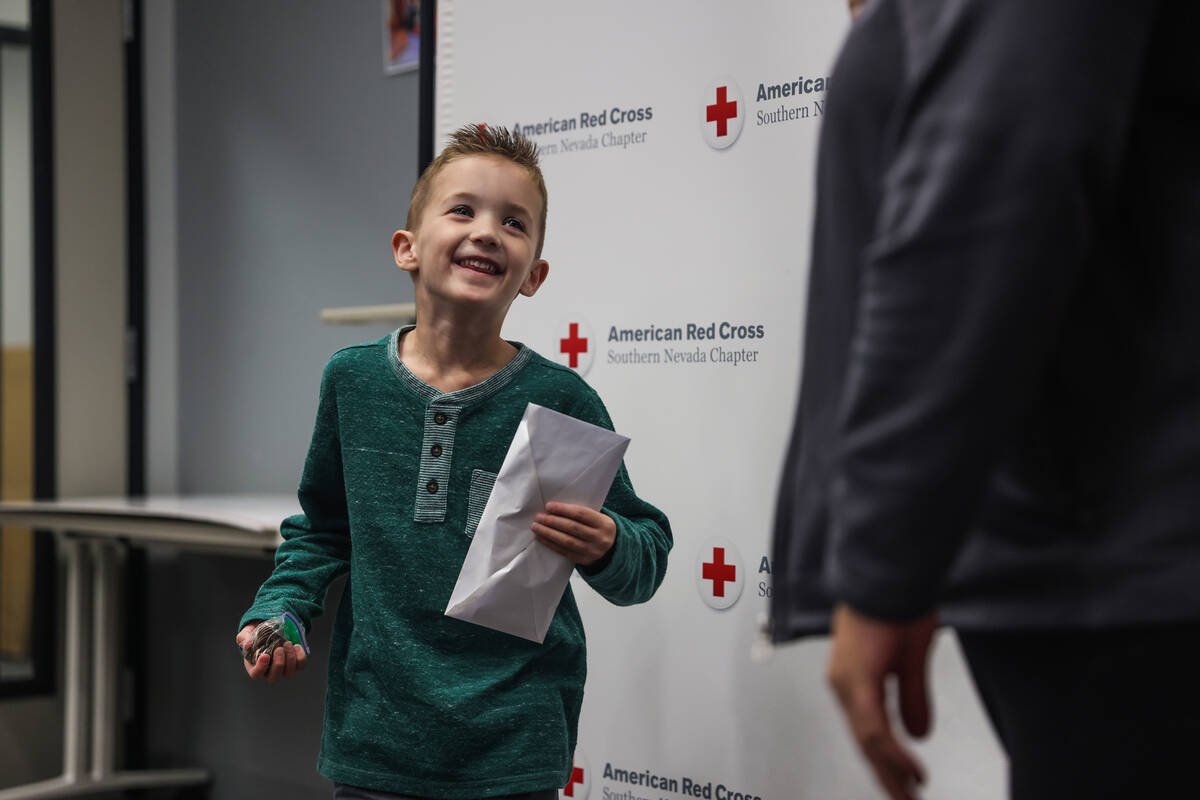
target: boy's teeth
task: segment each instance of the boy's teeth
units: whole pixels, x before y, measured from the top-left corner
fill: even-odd
[[[480,261],[473,259],[466,259],[459,263],[494,275],[497,271],[495,265],[487,262]]]

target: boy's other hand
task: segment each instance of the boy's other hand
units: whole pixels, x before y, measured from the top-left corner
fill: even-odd
[[[302,645],[290,644],[278,647],[271,653],[262,653],[254,663],[242,659],[243,665],[248,675],[255,680],[265,679],[272,686],[282,678],[293,678],[297,672],[305,668],[307,658]],[[244,627],[236,636],[236,643],[243,652],[250,646],[258,623],[252,622]]]
[[[580,505],[557,502],[547,503],[543,512],[535,514],[531,529],[538,541],[550,549],[577,564],[585,566],[592,564],[604,556],[612,547],[616,537],[616,525],[614,520],[602,512]]]

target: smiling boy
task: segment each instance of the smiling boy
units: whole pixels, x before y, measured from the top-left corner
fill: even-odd
[[[374,342],[343,349],[332,356],[323,374],[317,419],[299,490],[303,514],[284,520],[276,567],[241,620],[238,644],[245,646],[257,622],[289,611],[306,625],[323,610],[325,590],[336,576],[350,572],[332,636],[320,772],[334,781],[334,798],[553,799],[570,775],[587,663],[582,622],[569,586],[542,645],[444,616],[443,612],[494,481],[527,403],[532,402],[611,429],[611,422],[599,397],[575,372],[499,336],[507,311],[518,295],[532,297],[547,278],[550,265],[541,257],[548,199],[534,144],[501,128],[470,126],[459,129],[414,186],[407,223],[392,239],[395,261],[413,280],[418,323]],[[550,502],[531,525],[538,542],[574,562],[585,582],[616,605],[648,601],[663,579],[672,538],[666,516],[637,497],[622,465],[602,509]],[[304,667],[303,649],[284,647],[245,666],[251,677],[274,683]]]

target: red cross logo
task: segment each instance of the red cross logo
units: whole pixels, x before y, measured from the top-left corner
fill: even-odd
[[[576,784],[582,784],[584,781],[584,770],[580,767],[574,766],[569,780],[562,793],[567,797],[575,797],[574,788]]]
[[[588,338],[579,336],[579,327],[578,323],[570,323],[569,328],[569,337],[560,339],[560,352],[569,355],[569,366],[572,368],[578,368],[579,364],[579,354],[588,352]]]
[[[713,537],[697,549],[693,574],[701,600],[712,609],[722,611],[733,606],[740,599],[749,572],[744,572],[744,563],[738,548],[733,541],[720,537]]]
[[[706,116],[707,122],[717,122],[717,136],[722,137],[728,135],[728,121],[738,115],[738,105],[736,100],[731,101],[727,99],[727,86],[719,86],[716,91],[716,103],[706,106]]]
[[[713,562],[704,562],[702,566],[702,578],[713,581],[713,597],[725,597],[725,583],[736,581],[736,566],[725,563],[725,549],[721,547],[713,547]]]

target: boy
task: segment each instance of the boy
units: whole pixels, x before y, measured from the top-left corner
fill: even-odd
[[[337,575],[349,571],[331,645],[320,772],[335,782],[335,797],[555,798],[570,774],[586,669],[584,629],[569,586],[542,645],[454,619],[443,613],[496,474],[528,401],[610,428],[611,422],[598,396],[576,373],[500,337],[502,323],[517,294],[533,297],[549,272],[541,253],[548,204],[534,144],[501,128],[468,126],[459,130],[414,186],[406,229],[393,234],[394,260],[413,280],[418,322],[376,342],[346,348],[333,355],[324,372],[315,429],[298,492],[304,514],[284,520],[274,571],[241,621],[238,644],[247,647],[256,622],[288,611],[307,624],[322,610],[326,588]],[[666,516],[636,496],[622,465],[601,512],[581,506],[549,502],[531,527],[539,543],[575,562],[584,580],[614,604],[646,602],[662,581],[672,540]],[[303,667],[304,653],[299,647],[283,647],[245,667],[252,678],[275,682]]]

